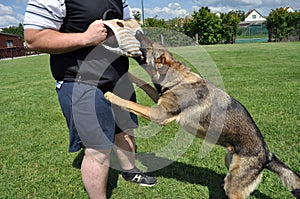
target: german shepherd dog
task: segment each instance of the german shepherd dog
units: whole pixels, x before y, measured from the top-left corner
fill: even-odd
[[[250,194],[258,185],[262,177],[262,173],[265,168],[277,174],[283,183],[292,193],[298,199],[300,198],[300,175],[293,171],[269,151],[260,131],[244,106],[225,92],[217,88],[208,81],[199,75],[192,72],[182,63],[175,60],[171,53],[167,51],[164,47],[156,43],[151,42],[145,35],[139,33],[135,36],[141,42],[141,49],[144,57],[137,61],[146,71],[150,76],[155,88],[130,74],[131,80],[139,86],[157,103],[157,107],[149,107],[122,99],[110,92],[105,93],[106,99],[115,104],[135,114],[150,120],[160,125],[165,125],[175,119],[184,129],[202,139],[208,136],[207,133],[213,134],[217,132],[210,131],[208,126],[213,126],[220,129],[216,143],[226,148],[227,152],[225,162],[228,169],[228,173],[224,180],[224,189],[227,196],[231,199],[242,199],[247,198]],[[226,111],[223,118],[219,118],[218,114],[212,112],[219,113]],[[213,122],[213,114],[215,118]]]

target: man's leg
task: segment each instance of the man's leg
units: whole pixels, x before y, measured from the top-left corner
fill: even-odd
[[[114,150],[119,160],[120,164],[122,168],[122,176],[125,180],[135,182],[141,185],[142,186],[154,186],[156,183],[156,178],[149,176],[142,172],[137,168],[135,166],[135,142],[133,134],[133,130],[132,130],[124,132],[118,133],[115,136],[115,143]]]
[[[135,166],[135,143],[134,138],[132,135],[132,129],[130,133],[121,132],[115,135],[115,143],[114,150],[118,158],[122,169],[125,170],[129,170],[134,168]]]
[[[91,199],[106,199],[106,195],[107,183],[109,167],[109,161],[110,153],[111,149],[104,150],[86,149],[85,150],[85,154],[82,163],[81,167],[82,179],[85,187],[88,194]]]

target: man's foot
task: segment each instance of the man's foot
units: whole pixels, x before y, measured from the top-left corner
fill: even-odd
[[[136,168],[134,168],[130,170],[123,170],[122,173],[122,177],[127,181],[129,181],[137,183],[141,185],[142,186],[146,186],[151,187],[155,185],[156,183],[156,178],[154,177],[149,176],[142,172],[138,169]]]

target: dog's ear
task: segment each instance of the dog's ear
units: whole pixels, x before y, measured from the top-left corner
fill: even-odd
[[[169,69],[171,64],[172,57],[166,50],[161,56],[156,59],[156,67],[159,72],[160,75],[165,75]]]
[[[156,59],[156,63],[158,64],[165,65],[170,65],[171,61],[172,61],[172,57],[170,53],[166,52],[164,52],[161,56]]]
[[[166,51],[163,56],[164,56],[164,63],[168,65],[170,65],[171,61],[172,63],[172,59],[173,59],[171,54],[167,51]]]

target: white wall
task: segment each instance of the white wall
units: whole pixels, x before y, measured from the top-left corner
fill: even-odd
[[[261,21],[265,21],[267,20],[256,11],[254,10],[249,14],[250,15],[246,17],[244,21],[246,22]]]

